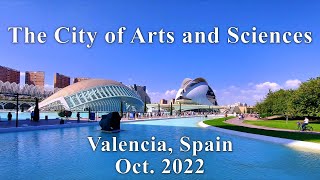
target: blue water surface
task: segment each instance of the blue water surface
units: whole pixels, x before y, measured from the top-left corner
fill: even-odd
[[[198,127],[197,123],[202,118],[184,118],[180,119],[134,122],[135,123],[122,123],[122,132],[115,134],[102,132],[98,126],[44,130],[13,133],[6,133],[0,134],[0,179],[94,179],[148,179],[152,178],[163,179],[304,179],[320,179],[320,158],[319,154],[299,151],[294,150],[281,145],[229,135]],[[152,135],[156,137],[156,141],[161,140],[166,141],[168,147],[173,147],[173,152],[170,156],[168,152],[101,152],[101,145],[96,152],[93,152],[88,140],[87,136],[91,136],[95,139],[102,136],[102,139],[111,141],[112,137],[117,137],[118,141],[141,140],[151,140]],[[216,137],[233,142],[233,152],[200,152],[197,157],[192,157],[191,152],[179,152],[180,145],[179,141],[182,136],[189,136],[191,140],[196,140],[205,141],[210,140],[215,141]],[[184,160],[189,158],[194,160],[193,166],[190,169],[196,170],[199,164],[194,161],[199,158],[204,160],[204,174],[183,174],[188,165],[184,164],[183,171],[179,174],[175,174],[172,170],[170,174],[161,174],[166,164],[161,161],[166,158],[170,159],[173,163],[174,158]],[[116,161],[122,158],[127,158],[131,163],[149,161],[149,168],[155,171],[154,175],[148,174],[137,174],[129,173],[125,175],[118,174],[115,168]]]
[[[48,116],[48,119],[52,119],[61,118],[58,116],[58,112],[40,112],[40,119],[45,119],[45,116]],[[16,119],[16,112],[14,111],[8,111],[4,112],[0,112],[0,121],[8,121],[7,114],[8,116],[8,112],[11,112],[12,114],[12,120],[15,121]],[[19,112],[18,115],[19,120],[22,120],[31,119],[31,113],[29,112]],[[88,112],[80,112],[80,117],[83,118],[88,118]],[[73,112],[71,117],[70,118],[76,119],[77,117],[77,112]],[[107,114],[103,112],[97,114],[97,118],[100,114]]]

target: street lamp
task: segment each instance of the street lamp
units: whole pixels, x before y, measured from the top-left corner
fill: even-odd
[[[26,96],[30,96],[30,97],[32,96],[27,94],[11,93],[6,93],[0,92],[0,94],[5,95],[3,96],[14,97],[16,98],[16,124],[15,122],[17,128],[18,126],[18,121],[19,113],[18,115],[19,107],[19,96],[21,95]]]

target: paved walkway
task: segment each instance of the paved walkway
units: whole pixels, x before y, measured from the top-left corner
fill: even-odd
[[[232,118],[234,119],[230,119],[226,121],[226,123],[232,124],[245,127],[253,128],[257,129],[270,130],[278,131],[291,132],[297,132],[309,134],[319,134],[320,136],[320,132],[315,132],[301,131],[297,130],[283,129],[267,127],[263,126],[259,126],[248,124],[247,124],[243,122],[244,120],[239,120],[239,118]],[[246,117],[245,120],[258,120],[256,118]]]
[[[197,124],[201,127],[211,129],[215,131],[216,132],[220,132],[229,134],[242,137],[256,139],[274,143],[281,144],[297,150],[301,150],[305,152],[320,153],[320,144],[318,143],[302,141],[295,140],[291,139],[281,138],[275,137],[249,133],[231,130],[220,128],[212,126],[206,124],[202,121]]]

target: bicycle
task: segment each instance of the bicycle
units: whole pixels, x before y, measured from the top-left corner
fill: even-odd
[[[308,124],[303,127],[305,128],[302,128],[302,123],[298,122],[297,123],[297,129],[301,131],[313,131],[313,127]]]

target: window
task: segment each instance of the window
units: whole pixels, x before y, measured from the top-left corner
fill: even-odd
[[[81,94],[81,92],[76,94],[78,95],[78,96],[81,102],[82,103],[86,103],[85,97],[84,99],[82,92]]]

